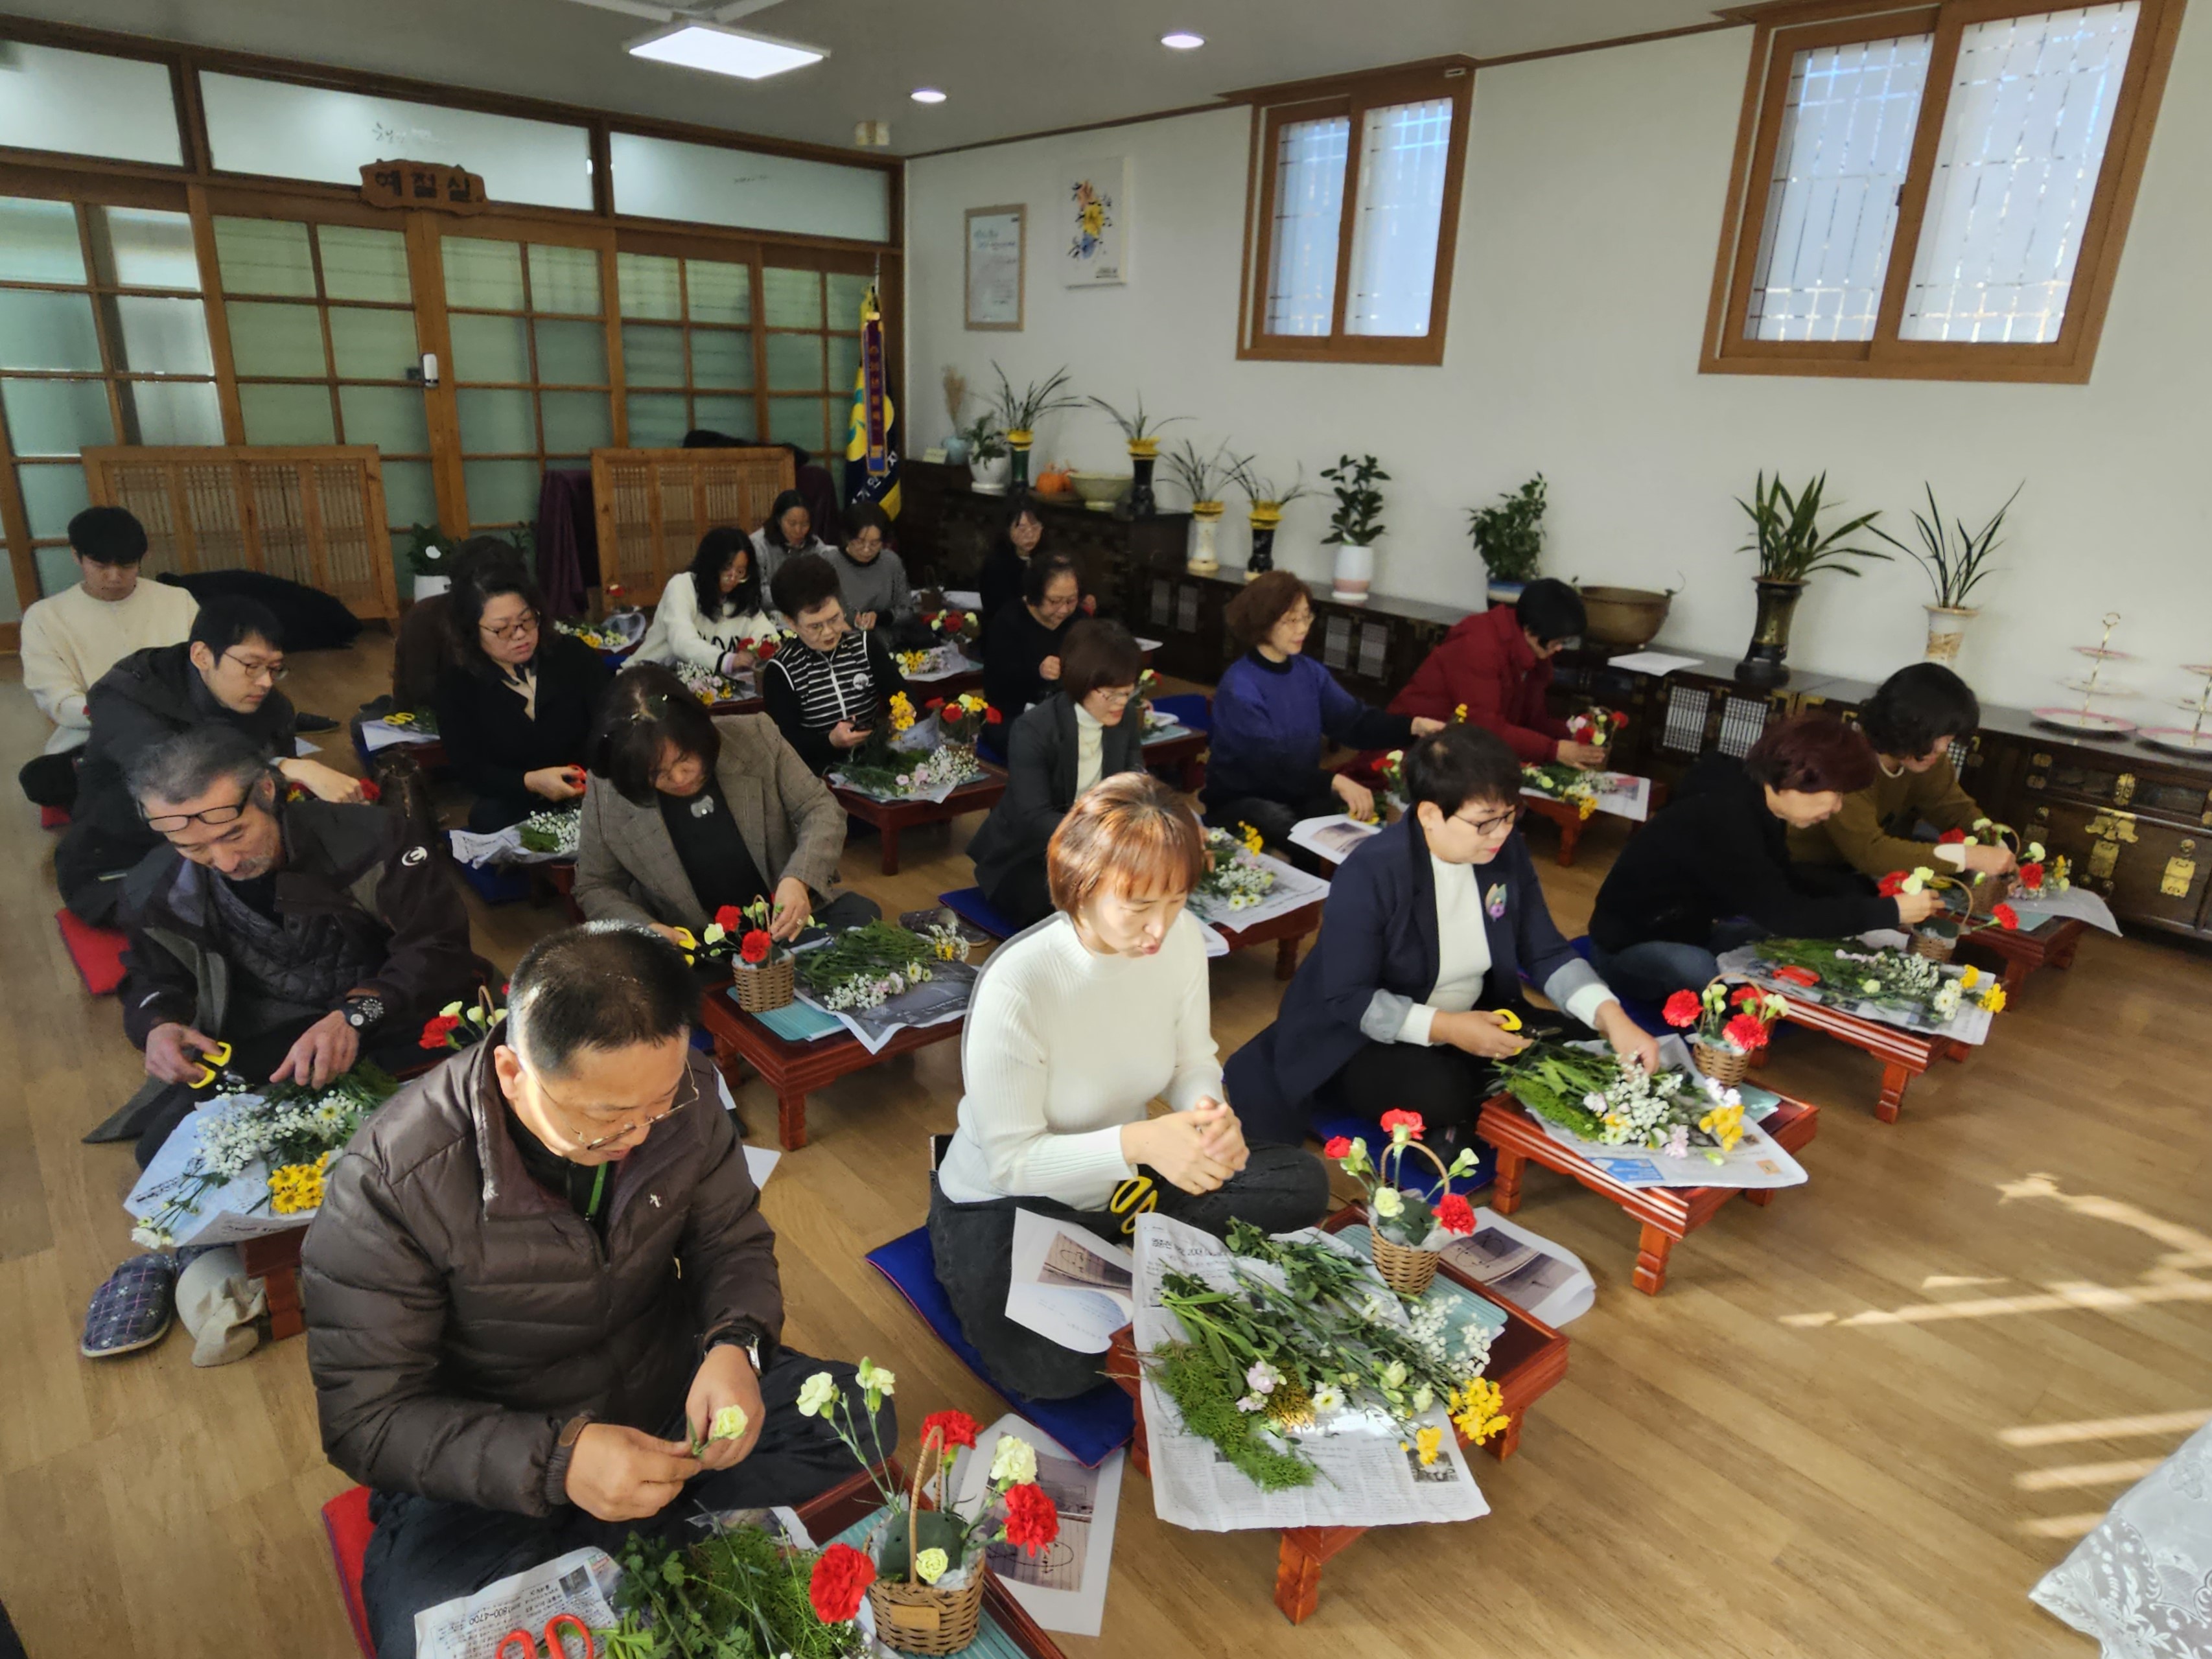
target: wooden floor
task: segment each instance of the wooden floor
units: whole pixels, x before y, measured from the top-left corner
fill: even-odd
[[[2025,1591],[2121,1491],[2212,1413],[2212,1130],[2204,1083],[2212,963],[2170,945],[2092,938],[2074,972],[2032,980],[1987,1048],[1914,1084],[1899,1125],[1875,1123],[1876,1069],[1867,1057],[1806,1033],[1784,1033],[1765,1080],[1826,1107],[1807,1186],[1762,1211],[1738,1203],[1677,1249],[1663,1297],[1631,1291],[1636,1227],[1606,1203],[1534,1170],[1522,1221],[1580,1253],[1598,1280],[1597,1306],[1573,1326],[1570,1376],[1538,1408],[1510,1463],[1475,1462],[1491,1516],[1445,1530],[1370,1534],[1328,1568],[1318,1615],[1294,1631],[1272,1607],[1273,1535],[1193,1535],[1158,1522],[1145,1480],[1127,1480],[1103,1637],[1064,1642],[1073,1656],[1319,1654],[1380,1643],[1413,1656],[2081,1656],[2089,1644],[2028,1603]],[[86,996],[58,943],[49,838],[14,792],[0,811],[0,926],[10,945],[0,1003],[11,1083],[0,1097],[0,1591],[34,1659],[82,1655],[343,1656],[352,1651],[316,1511],[348,1482],[321,1458],[303,1342],[289,1340],[228,1368],[195,1371],[181,1330],[151,1354],[93,1364],[76,1352],[86,1297],[131,1246],[119,1200],[134,1172],[128,1148],[78,1142],[138,1081],[115,1001]],[[1000,1409],[860,1258],[925,1217],[925,1135],[955,1125],[958,1047],[947,1043],[852,1079],[813,1098],[810,1145],[780,1166],[763,1198],[779,1236],[793,1345],[895,1368],[905,1421],[949,1404],[990,1419]],[[878,878],[872,841],[848,849],[846,877],[894,912],[973,879],[961,849],[974,823],[914,835],[901,877]],[[341,717],[382,686],[390,641],[374,633],[348,654],[298,658],[289,688],[301,707]],[[1279,995],[1267,950],[1215,966],[1215,1032],[1226,1054],[1269,1018]],[[1601,819],[1573,872],[1550,867],[1547,829],[1534,833],[1557,918],[1578,931],[1620,832]],[[479,948],[505,966],[558,915],[513,906],[477,915]],[[0,659],[0,754],[28,756],[45,734],[9,659]],[[756,1135],[773,1133],[774,1103],[755,1085],[738,1097]]]

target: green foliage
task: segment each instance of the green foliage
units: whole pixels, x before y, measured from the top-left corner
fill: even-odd
[[[1156,437],[1159,428],[1192,418],[1185,416],[1174,416],[1153,420],[1147,416],[1139,397],[1133,416],[1125,416],[1104,399],[1093,396],[1085,400],[1109,414],[1123,433],[1126,440],[1133,443]]]
[[[1161,459],[1168,474],[1188,493],[1193,501],[1218,501],[1223,488],[1234,480],[1237,467],[1249,463],[1250,458],[1238,458],[1231,455],[1225,442],[1210,456],[1201,457],[1188,438],[1176,447],[1164,451]]]
[[[1236,1406],[1237,1395],[1222,1367],[1190,1344],[1167,1344],[1154,1352],[1152,1358],[1154,1378],[1176,1404],[1188,1428],[1212,1443],[1225,1458],[1264,1492],[1312,1485],[1315,1468],[1302,1457],[1279,1449],[1260,1433],[1261,1414],[1240,1412]]]
[[[1391,480],[1373,455],[1355,458],[1347,454],[1334,467],[1323,470],[1321,476],[1332,483],[1338,502],[1324,544],[1346,544],[1370,547],[1387,532],[1380,518],[1383,505],[1382,494],[1373,485]]]
[[[1515,1056],[1495,1062],[1498,1082],[1528,1109],[1589,1141],[1601,1139],[1603,1126],[1598,1117],[1582,1103],[1589,1094],[1601,1093],[1617,1075],[1618,1063],[1608,1054],[1595,1054],[1554,1042],[1533,1042]]]
[[[1929,511],[1924,517],[1916,509],[1912,514],[1923,547],[1917,550],[1876,527],[1875,533],[1920,563],[1927,572],[1936,595],[1936,605],[1947,608],[1965,608],[1970,593],[1988,574],[1987,562],[1995,548],[2002,522],[2024,485],[2024,480],[1998,510],[1978,531],[1970,531],[1963,520],[1955,520],[1956,541],[1946,526],[1929,484],[1925,486]]]
[[[1756,551],[1759,561],[1758,576],[1763,580],[1802,581],[1822,570],[1832,568],[1857,576],[1856,561],[1865,559],[1889,562],[1891,555],[1880,550],[1846,544],[1848,538],[1872,525],[1879,512],[1869,513],[1823,532],[1817,522],[1825,505],[1826,474],[1815,476],[1794,496],[1778,475],[1770,486],[1760,471],[1752,501],[1737,499],[1754,526],[1753,539],[1739,550]]]
[[[1064,367],[1042,382],[1033,382],[1017,394],[1001,368],[994,362],[993,368],[1000,383],[993,410],[1006,432],[1033,432],[1039,419],[1048,412],[1079,406],[1081,399],[1062,391],[1068,379],[1068,370]]]
[[[959,434],[968,444],[971,459],[988,460],[1006,455],[1008,452],[1003,434],[995,425],[991,416],[988,413],[979,416],[967,427],[960,429]]]
[[[1266,475],[1255,471],[1254,457],[1244,457],[1230,464],[1228,479],[1245,492],[1254,507],[1273,507],[1279,509],[1297,500],[1318,494],[1318,490],[1304,483],[1302,464],[1292,485],[1285,489]]]
[[[1547,506],[1547,483],[1540,472],[1515,492],[1499,495],[1499,505],[1467,509],[1469,520],[1468,535],[1492,579],[1506,581],[1526,581],[1538,574],[1544,533],[1542,521]]]
[[[759,1527],[738,1527],[683,1550],[632,1534],[620,1557],[624,1571],[614,1600],[623,1621],[615,1632],[600,1633],[604,1650],[613,1659],[858,1659],[866,1645],[855,1624],[825,1625],[813,1613],[807,1586],[815,1554],[788,1552],[775,1536]]]

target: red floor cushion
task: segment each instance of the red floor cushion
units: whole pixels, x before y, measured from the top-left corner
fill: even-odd
[[[42,805],[40,808],[40,828],[44,830],[57,830],[68,827],[71,822],[71,816],[67,808]]]
[[[122,931],[95,927],[82,921],[64,908],[55,914],[65,947],[89,992],[96,996],[110,994],[118,990],[125,975],[122,957],[129,941]]]
[[[369,1490],[364,1486],[356,1486],[327,1503],[321,1510],[327,1537],[347,1613],[364,1659],[377,1659],[366,1620],[361,1587],[364,1557],[374,1528],[368,1514]]]

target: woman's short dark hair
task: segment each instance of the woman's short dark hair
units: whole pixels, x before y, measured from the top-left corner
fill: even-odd
[[[1877,752],[1901,759],[1926,754],[1940,740],[1969,735],[1980,726],[1981,712],[1977,695],[1958,674],[1940,664],[1923,662],[1893,672],[1861,707],[1858,717]]]
[[[844,508],[842,514],[843,526],[848,542],[856,538],[865,529],[874,528],[887,544],[893,539],[892,521],[880,507],[872,502],[854,502]]]
[[[1304,580],[1290,571],[1270,570],[1250,580],[1224,609],[1224,620],[1234,636],[1249,647],[1259,644],[1282,617],[1294,609],[1301,599],[1311,601]]]
[[[539,617],[541,651],[544,629],[550,627],[542,592],[519,558],[507,559],[484,554],[477,563],[462,568],[451,592],[447,617],[458,660],[477,672],[492,672],[483,647],[478,625],[491,600],[509,594],[520,598],[528,610]],[[462,550],[466,556],[476,545],[474,538]]]
[[[808,510],[810,519],[810,537],[818,537],[818,531],[811,526],[811,508],[806,498],[796,489],[781,491],[774,500],[763,532],[767,540],[773,546],[789,549],[790,544],[784,540],[781,526],[785,514],[793,507]]]
[[[827,600],[842,596],[841,584],[836,568],[819,554],[807,554],[787,559],[778,565],[769,584],[775,607],[794,625],[802,613],[817,609]]]
[[[1879,771],[1874,749],[1863,732],[1832,718],[1804,713],[1770,726],[1748,753],[1744,763],[1746,774],[1755,781],[1780,791],[1851,793],[1872,785]]]
[[[1578,592],[1566,582],[1545,577],[1528,582],[1515,602],[1516,620],[1542,645],[1581,635],[1586,626],[1586,611]]]
[[[1059,651],[1062,665],[1060,689],[1072,703],[1103,687],[1134,686],[1144,668],[1143,654],[1129,629],[1112,618],[1083,617],[1071,626]]]
[[[530,1066],[557,1076],[567,1073],[579,1049],[609,1050],[667,1042],[687,1032],[698,1006],[698,982],[673,944],[641,922],[601,921],[564,930],[541,939],[522,956],[509,981],[507,1009],[510,1038]]]
[[[754,562],[750,539],[743,531],[732,526],[715,526],[703,534],[689,567],[700,615],[710,620],[757,612],[762,608],[759,574]],[[732,592],[725,596],[720,586],[721,576],[736,558],[746,560],[746,574]]]
[[[1047,528],[1048,522],[1042,508],[1034,495],[1026,491],[1019,491],[1010,496],[1006,508],[1001,532],[1002,538],[1010,541],[1012,526],[1022,518],[1028,517],[1036,521],[1041,530]]]
[[[697,757],[711,774],[719,757],[720,739],[710,713],[671,669],[655,663],[628,666],[617,677],[604,702],[586,749],[586,766],[631,803],[641,806],[651,805],[665,748],[672,742],[680,754]]]
[[[1027,562],[1024,571],[1022,593],[1025,602],[1033,606],[1043,604],[1048,586],[1063,574],[1076,579],[1079,592],[1082,586],[1081,574],[1076,561],[1068,554],[1057,552],[1048,554],[1041,550]]]
[[[1517,805],[1522,781],[1522,762],[1503,738],[1485,728],[1460,723],[1415,740],[1403,751],[1403,777],[1412,802],[1431,801],[1447,817],[1459,812],[1470,804]]]

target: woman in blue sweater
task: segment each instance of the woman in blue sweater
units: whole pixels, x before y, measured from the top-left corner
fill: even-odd
[[[1215,695],[1205,795],[1207,820],[1220,826],[1249,823],[1271,842],[1282,843],[1292,825],[1304,818],[1344,811],[1364,821],[1373,813],[1372,793],[1352,780],[1321,767],[1325,738],[1352,750],[1391,749],[1443,727],[1437,719],[1395,715],[1368,708],[1343,690],[1325,665],[1302,654],[1315,616],[1305,586],[1293,574],[1277,569],[1254,579],[1226,608],[1224,621],[1249,649],[1224,672]]]

